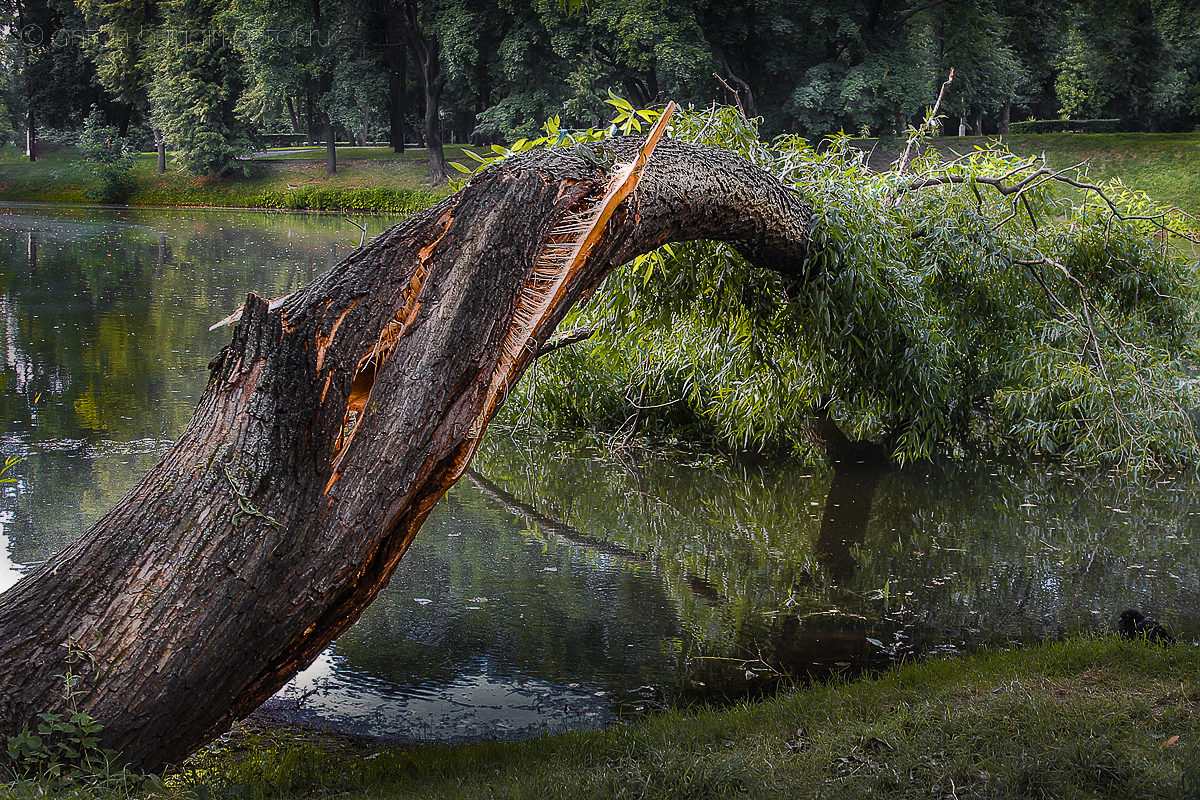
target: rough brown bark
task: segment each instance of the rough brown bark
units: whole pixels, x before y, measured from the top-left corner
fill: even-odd
[[[565,150],[536,152],[489,169],[443,203],[398,225],[288,298],[272,304],[251,295],[229,345],[212,362],[212,377],[190,424],[171,450],[125,498],[69,547],[0,597],[0,735],[11,735],[41,712],[61,709],[61,678],[67,642],[91,643],[98,666],[78,704],[106,726],[102,740],[135,769],[150,770],[181,759],[261,704],[356,620],[388,580],[433,505],[466,468],[493,409],[486,400],[518,311],[533,286],[535,262],[557,221],[605,188],[606,176]],[[729,241],[757,264],[800,278],[807,266],[809,211],[802,202],[767,174],[722,150],[662,141],[636,192],[618,208],[593,250],[513,358],[509,384],[517,380],[572,305],[591,292],[612,268],[663,243],[704,238]],[[613,145],[625,162],[634,158],[639,141],[619,140]]]

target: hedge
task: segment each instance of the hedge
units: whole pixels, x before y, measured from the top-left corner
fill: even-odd
[[[1010,128],[1010,134],[1088,133],[1109,133],[1124,132],[1127,127],[1121,119],[1093,119],[1089,120],[1033,120],[1011,123]]]
[[[429,207],[442,199],[442,195],[420,190],[385,188],[331,188],[315,187],[283,191],[270,191],[262,193],[249,204],[256,207],[286,210],[371,211],[401,214],[411,214]]]

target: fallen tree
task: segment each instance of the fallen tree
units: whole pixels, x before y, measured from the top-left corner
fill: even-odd
[[[0,597],[0,735],[12,736],[43,712],[62,712],[64,663],[69,647],[87,647],[86,692],[69,702],[104,725],[103,742],[135,770],[151,771],[181,759],[260,705],[353,623],[386,583],[433,506],[467,468],[489,420],[568,312],[614,268],[665,243],[701,239],[728,241],[751,262],[802,282],[808,269],[810,209],[774,177],[720,148],[662,141],[641,174],[641,182],[573,260],[563,259],[616,186],[592,150],[545,149],[490,167],[449,199],[387,232],[291,296],[270,301],[250,295],[230,343],[213,361],[210,381],[191,422],[167,455],[122,501],[72,544]],[[635,161],[641,139],[612,140],[617,166]]]

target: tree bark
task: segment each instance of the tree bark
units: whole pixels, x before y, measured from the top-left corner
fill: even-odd
[[[324,136],[326,147],[326,163],[325,176],[330,177],[336,174],[337,169],[336,164],[336,146],[333,122],[329,112],[323,112],[324,124]]]
[[[449,199],[391,229],[300,290],[271,304],[251,294],[229,345],[212,361],[210,381],[182,438],[128,495],[76,541],[0,597],[0,736],[12,735],[42,712],[62,711],[61,680],[68,641],[90,645],[97,667],[86,675],[78,706],[105,725],[101,743],[124,754],[122,763],[147,772],[179,761],[260,705],[348,628],[384,586],[435,503],[464,471],[502,397],[488,387],[514,385],[572,305],[588,295],[613,268],[664,243],[698,239],[728,240],[752,262],[800,281],[809,275],[809,208],[771,176],[723,150],[663,141],[646,168],[637,191],[619,206],[585,259],[566,276],[556,300],[530,317],[528,300],[543,291],[538,259],[558,223],[604,192],[607,176],[565,149],[540,150],[487,169]],[[641,139],[617,139],[612,144],[622,162],[633,160]]]

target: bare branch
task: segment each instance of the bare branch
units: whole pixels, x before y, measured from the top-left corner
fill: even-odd
[[[947,88],[953,80],[955,70],[951,68],[947,79],[942,85],[938,97],[932,110],[926,120],[921,127],[932,126],[937,118],[937,114]],[[909,162],[911,148],[921,129],[917,129],[908,138],[905,150],[897,166],[897,172],[902,173],[906,170]]]

